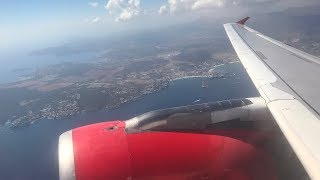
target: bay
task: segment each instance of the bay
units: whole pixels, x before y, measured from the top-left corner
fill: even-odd
[[[12,179],[37,180],[50,180],[58,179],[58,139],[60,134],[71,129],[85,125],[99,122],[115,120],[125,120],[149,111],[166,108],[224,100],[259,96],[257,91],[240,63],[233,63],[218,67],[214,70],[234,75],[226,79],[221,78],[217,79],[213,79],[202,77],[194,77],[179,79],[172,81],[166,89],[146,96],[140,100],[125,104],[117,109],[83,113],[68,119],[53,120],[45,119],[36,122],[29,126],[16,130],[11,130],[4,127],[0,128],[0,179],[4,179],[8,180]],[[209,84],[207,88],[201,87],[204,80]]]

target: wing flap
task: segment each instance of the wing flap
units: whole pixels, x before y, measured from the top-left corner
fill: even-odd
[[[282,100],[278,101],[274,101],[270,102],[267,106],[280,128],[298,157],[311,178],[314,179],[320,179],[320,175],[319,168],[320,168],[318,139],[319,135],[319,123],[317,118],[309,111],[297,100]]]
[[[319,141],[320,133],[320,123],[318,110],[320,110],[320,101],[319,97],[320,87],[316,78],[320,75],[320,68],[318,58],[293,48],[260,33],[242,24],[231,23],[224,25],[227,34],[239,58],[260,94],[265,100],[268,108],[292,147],[312,179],[320,179],[320,145]],[[304,73],[298,73],[299,70]]]

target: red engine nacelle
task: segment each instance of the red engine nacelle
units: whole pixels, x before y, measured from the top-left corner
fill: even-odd
[[[125,130],[125,121],[114,121],[112,122],[100,123],[78,128],[67,132],[60,136],[59,145],[59,170],[61,180],[68,179],[86,180],[95,179],[123,179],[127,180],[132,179],[241,179],[265,179],[270,180],[277,178],[271,164],[270,160],[266,154],[255,146],[244,141],[226,136],[220,135],[189,133],[173,132],[148,132],[128,134]]]

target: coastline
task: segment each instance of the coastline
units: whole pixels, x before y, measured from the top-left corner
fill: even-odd
[[[175,78],[169,81],[172,82],[178,80],[184,79],[195,78],[209,78],[209,76],[183,76],[185,77],[181,77]]]

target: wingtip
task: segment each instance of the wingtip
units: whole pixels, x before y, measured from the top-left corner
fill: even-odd
[[[251,17],[247,17],[243,19],[242,19],[235,23],[237,23],[243,25],[245,25],[246,21]]]

